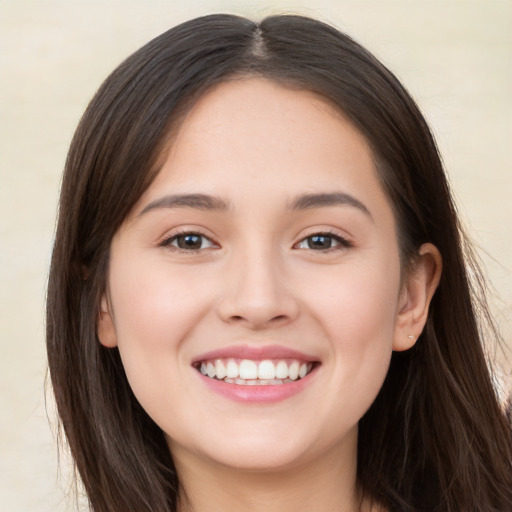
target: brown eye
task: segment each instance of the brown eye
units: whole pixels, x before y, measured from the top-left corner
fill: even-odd
[[[306,238],[307,244],[309,249],[317,250],[321,250],[330,249],[336,242],[331,236],[323,235],[314,235]]]
[[[319,233],[308,236],[299,242],[296,247],[299,249],[307,249],[317,251],[325,251],[336,248],[344,248],[351,247],[351,245],[348,241],[337,235],[326,233]]]
[[[207,248],[214,247],[214,243],[210,239],[205,236],[198,233],[183,233],[172,236],[161,245],[185,251],[196,251]]]

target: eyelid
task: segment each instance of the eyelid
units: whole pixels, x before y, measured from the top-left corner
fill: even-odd
[[[170,234],[166,235],[158,244],[158,246],[174,251],[185,253],[195,253],[203,251],[212,248],[219,247],[219,245],[212,236],[206,234],[200,230],[192,228],[181,228],[181,229],[174,231]],[[192,249],[194,248],[187,249],[181,248],[171,244],[181,236],[190,235],[200,237],[208,241],[210,245],[207,247],[202,247],[198,249]]]
[[[186,227],[173,231],[165,236],[158,242],[158,246],[174,251],[186,253],[195,253],[214,248],[219,248],[220,246],[216,241],[214,237],[195,227]],[[293,245],[293,249],[302,250],[309,250],[315,252],[327,252],[346,249],[354,247],[354,243],[349,239],[335,230],[331,229],[312,229],[311,232],[304,235]],[[181,248],[171,244],[181,236],[190,235],[200,237],[208,241],[209,246],[196,249],[192,248]],[[307,239],[315,236],[324,236],[332,239],[337,243],[333,246],[326,249],[313,249],[309,247],[299,247],[299,245],[307,241]]]
[[[298,242],[294,244],[293,248],[297,248],[299,250],[309,250],[315,252],[328,252],[337,250],[346,249],[354,247],[354,243],[346,237],[342,235],[337,231],[330,229],[325,230],[319,229],[321,230],[315,230],[307,234],[301,238]],[[337,242],[336,245],[327,249],[319,249],[317,250],[309,248],[303,248],[297,247],[301,244],[305,242],[309,238],[313,237],[316,236],[323,236],[331,238]]]

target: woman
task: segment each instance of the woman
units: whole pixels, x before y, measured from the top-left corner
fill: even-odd
[[[468,278],[461,232],[433,137],[415,104],[394,76],[368,52],[332,27],[304,17],[273,16],[257,24],[239,17],[220,15],[192,20],[161,35],[130,57],[106,80],[87,109],[72,142],[66,166],[48,294],[47,336],[50,371],[62,425],[94,511],[276,510],[447,511],[504,511],[512,509],[510,428],[498,404],[482,349],[479,321],[489,318]]]

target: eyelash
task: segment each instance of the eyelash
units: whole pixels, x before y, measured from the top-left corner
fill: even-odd
[[[196,253],[202,251],[200,250],[208,249],[217,245],[215,242],[205,235],[199,232],[185,230],[180,232],[176,233],[160,242],[159,246],[167,248],[171,250],[190,253]],[[303,238],[296,244],[292,247],[302,250],[307,249],[316,252],[321,252],[326,253],[336,250],[352,248],[354,244],[336,233],[328,231],[324,232],[313,233]],[[173,245],[174,242],[178,243],[178,238],[187,236],[192,237],[197,237],[203,240],[207,240],[210,245],[209,247],[202,247],[203,241],[200,248],[186,248]],[[333,247],[315,249],[310,246],[308,247],[298,247],[300,244],[307,243],[307,241],[315,237],[324,237],[332,240],[337,244]]]
[[[326,249],[314,249],[310,247],[300,249],[308,249],[317,252],[324,252],[322,253],[330,252],[335,250],[346,249],[354,247],[354,244],[333,231],[328,231],[326,232],[319,232],[313,233],[302,239],[297,243],[294,247],[298,246],[300,244],[305,243],[310,239],[317,237],[323,237],[331,239],[338,244],[333,247],[330,247]]]
[[[192,253],[196,253],[207,248],[203,247],[200,247],[196,249],[192,248],[185,248],[173,245],[173,242],[177,241],[180,237],[184,237],[188,236],[193,237],[198,237],[203,240],[207,240],[211,244],[209,248],[218,245],[208,237],[200,232],[191,231],[183,230],[185,231],[178,232],[160,242],[159,246],[167,248],[171,250],[176,251]]]

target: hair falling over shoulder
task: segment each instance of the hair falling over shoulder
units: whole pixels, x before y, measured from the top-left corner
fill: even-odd
[[[117,229],[158,172],[159,158],[170,130],[177,126],[195,100],[215,84],[239,76],[259,76],[321,95],[345,114],[367,139],[373,152],[381,181],[392,204],[399,229],[401,257],[405,267],[422,243],[432,242],[442,253],[444,272],[430,310],[426,327],[413,349],[394,353],[386,381],[372,407],[359,423],[358,478],[362,493],[392,511],[481,512],[506,512],[512,510],[512,441],[510,423],[498,402],[481,340],[486,325],[491,325],[481,275],[462,232],[433,136],[413,100],[392,73],[352,39],[320,21],[298,16],[274,16],[257,23],[232,15],[213,15],[186,22],[157,37],[122,63],[105,81],[89,105],[75,133],[66,162],[47,298],[47,345],[50,374],[60,420],[93,511],[171,512],[177,510],[179,482],[163,433],[140,406],[129,387],[117,349],[108,349],[97,343],[96,326],[100,300],[106,285],[110,244]]]

